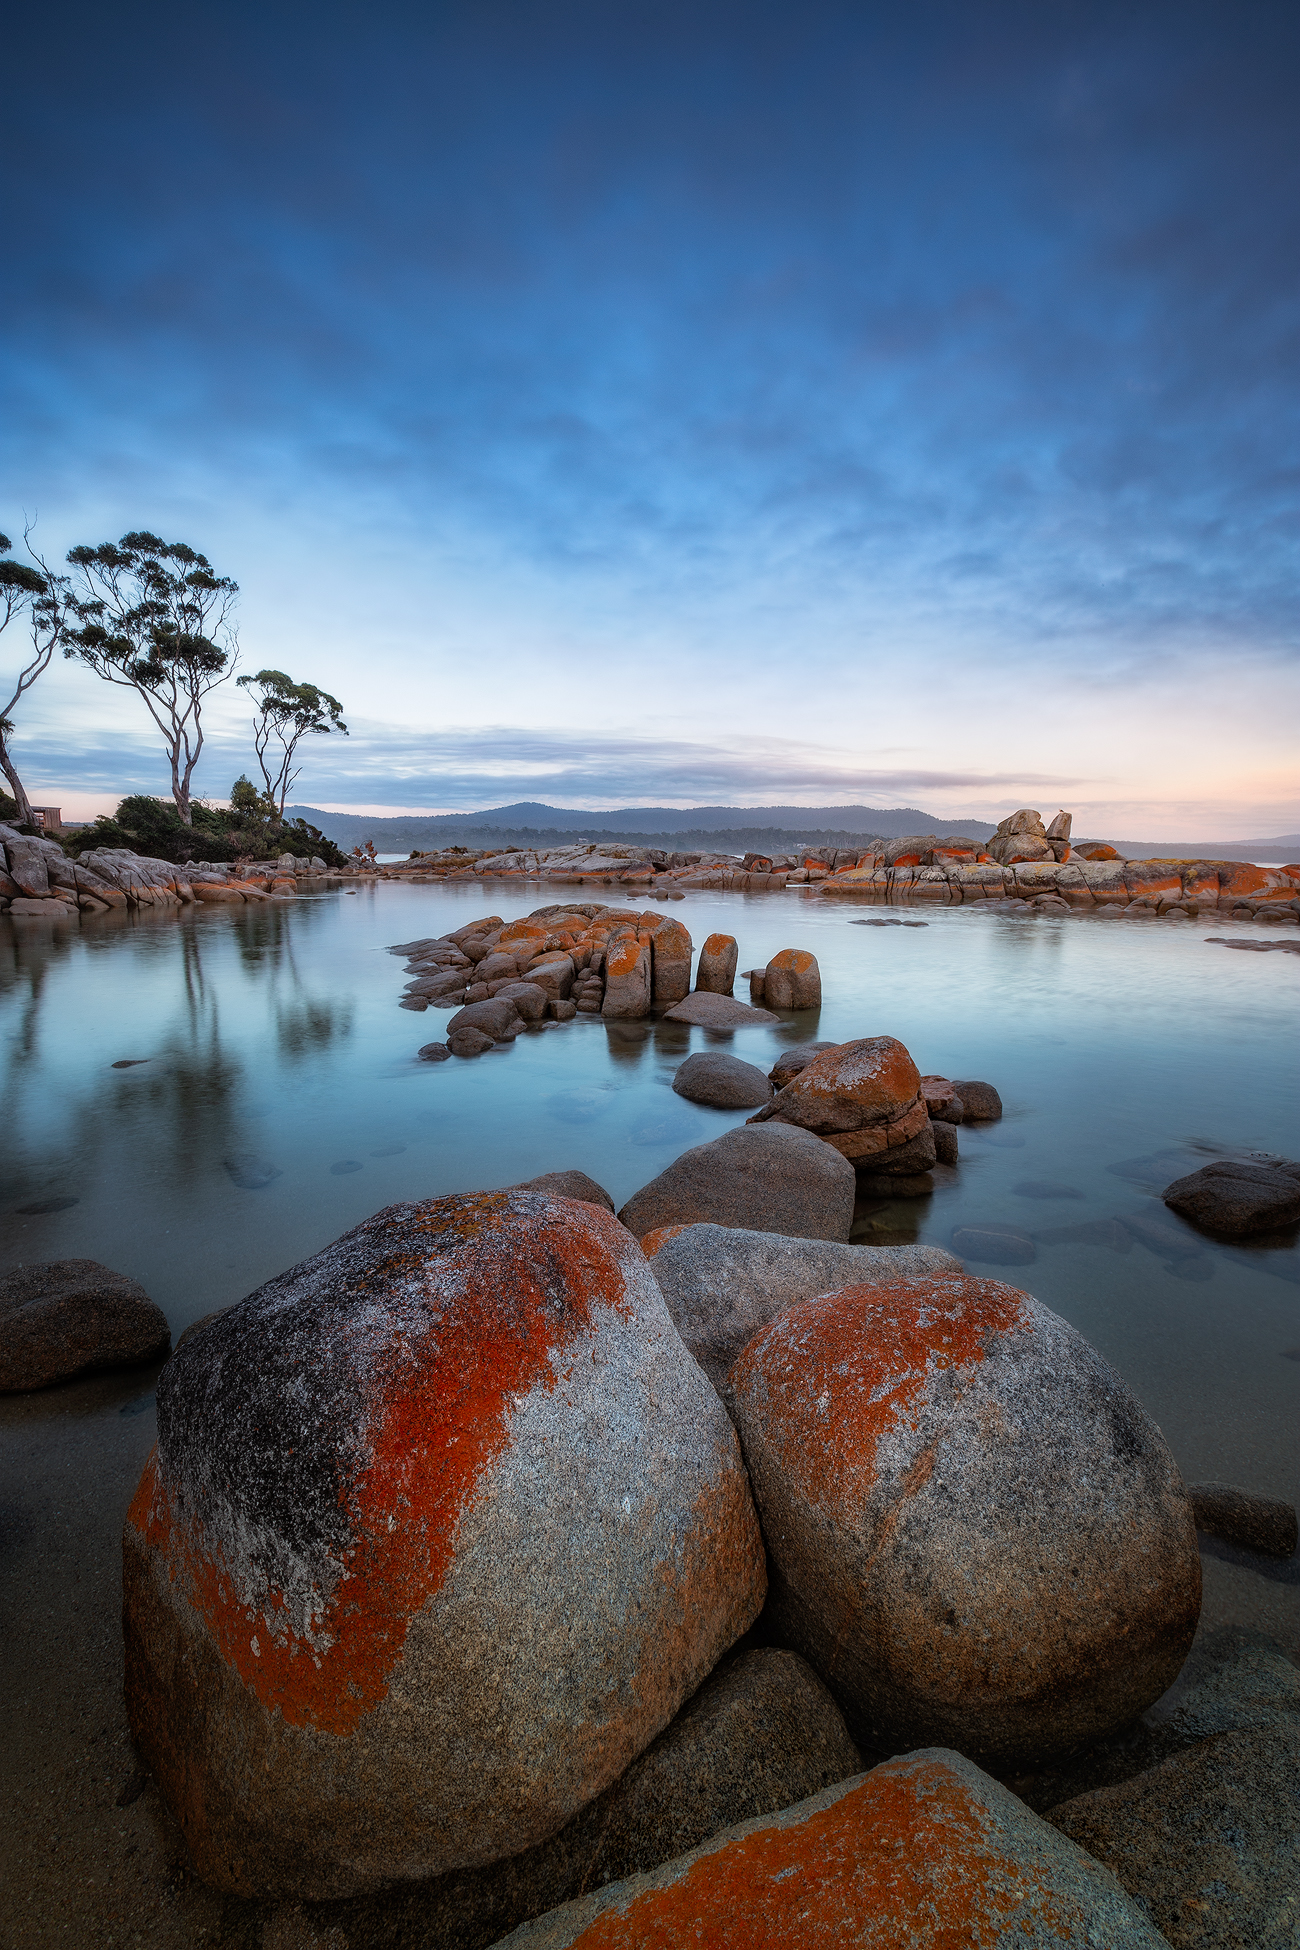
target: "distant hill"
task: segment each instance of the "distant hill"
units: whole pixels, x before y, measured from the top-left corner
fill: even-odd
[[[559,845],[577,838],[631,841],[686,850],[747,851],[804,844],[848,846],[867,838],[899,837],[919,832],[987,839],[996,829],[985,821],[958,821],[912,808],[883,809],[865,806],[647,807],[586,812],[533,802],[519,803],[462,814],[373,818],[296,806],[289,809],[316,824],[334,843],[347,848],[371,839],[379,852],[398,853],[420,846],[473,845]]]

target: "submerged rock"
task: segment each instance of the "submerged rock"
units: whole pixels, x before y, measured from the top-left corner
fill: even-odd
[[[1161,1434],[1126,1387],[1076,1331],[1026,1293],[960,1274],[854,1288],[798,1304],[749,1342],[731,1370],[732,1404],[769,1550],[772,1630],[807,1656],[840,1700],[856,1738],[885,1752],[936,1739],[1001,1765],[1070,1750],[1106,1734],[1144,1709],[1171,1685],[1189,1649],[1200,1609],[1200,1564],[1188,1495]]]
[[[680,1341],[640,1250],[615,1220],[592,1204],[516,1190],[392,1206],[218,1317],[166,1367],[158,1392],[159,1439],[131,1506],[124,1539],[126,1695],[133,1736],[183,1830],[198,1874],[226,1891],[326,1897],[486,1862],[542,1841],[616,1778],[662,1729],[756,1614],[765,1590],[762,1546],[735,1435],[720,1403]]]
[[[1299,1541],[1296,1507],[1280,1499],[1269,1498],[1216,1482],[1188,1486],[1197,1528],[1239,1548],[1263,1555],[1285,1558],[1295,1555]]]
[[[855,1198],[855,1178],[850,1164],[809,1134],[784,1125],[757,1129],[748,1123],[711,1142],[686,1151],[626,1203],[618,1217],[639,1238],[663,1227],[701,1223],[778,1232],[792,1237],[848,1241]]]
[[[90,1259],[68,1259],[27,1265],[0,1276],[0,1392],[25,1392],[96,1371],[141,1365],[161,1357],[171,1345],[167,1318],[138,1282]]]
[[[967,1224],[954,1229],[951,1239],[952,1250],[964,1260],[997,1265],[1021,1265],[1034,1263],[1037,1256],[1034,1236],[1022,1229],[1007,1224]]]
[[[1209,1232],[1229,1236],[1281,1228],[1300,1220],[1300,1163],[1288,1161],[1268,1162],[1240,1162],[1224,1160],[1215,1162],[1172,1183],[1163,1191],[1164,1202],[1192,1223]]]
[[[691,1101],[719,1108],[748,1108],[767,1102],[772,1094],[772,1087],[763,1070],[738,1058],[715,1052],[696,1052],[685,1059],[674,1075],[672,1087],[675,1092]]]
[[[933,1748],[896,1758],[779,1812],[723,1831],[671,1864],[571,1902],[511,1934],[501,1950],[581,1950],[678,1945],[815,1946],[818,1950],[894,1950],[961,1945],[1052,1946],[1057,1950],[1168,1950],[1164,1940],[1109,1872],[958,1753]]]

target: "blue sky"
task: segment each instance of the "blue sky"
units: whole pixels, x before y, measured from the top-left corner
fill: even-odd
[[[314,742],[297,796],[316,805],[450,808],[536,797],[567,804],[867,801],[989,816],[1050,799],[1115,832],[1226,837],[1300,827],[1296,589],[1300,17],[1291,5],[557,5],[79,8],[56,4],[11,29],[7,112],[2,527],[16,537],[28,512],[49,555],[141,525],[192,542],[240,582],[244,667],[277,664],[340,695],[353,736]],[[65,664],[32,697],[13,748],[31,788],[81,808],[166,782],[142,707]],[[251,759],[243,695],[217,701],[199,786],[216,797]]]

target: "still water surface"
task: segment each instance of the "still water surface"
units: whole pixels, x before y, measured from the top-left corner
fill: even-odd
[[[452,929],[491,910],[511,919],[556,896],[543,889],[375,885],[281,904],[69,925],[0,923],[0,1061],[6,1114],[0,1140],[0,1266],[66,1256],[94,1257],[139,1279],[167,1311],[174,1333],[317,1249],[388,1202],[509,1183],[547,1169],[581,1167],[622,1201],[681,1152],[745,1118],[688,1104],[670,1090],[674,1069],[691,1048],[724,1047],[767,1068],[788,1042],[887,1033],[903,1039],[923,1071],[992,1080],[1007,1106],[1000,1125],[959,1131],[962,1161],[930,1199],[860,1209],[855,1237],[948,1242],[956,1225],[986,1219],[1039,1231],[1136,1212],[1178,1227],[1156,1195],[1166,1182],[1220,1152],[1298,1153],[1300,958],[1206,946],[1206,934],[1263,933],[1260,928],[851,906],[814,897],[694,893],[670,908],[700,942],[715,928],[738,936],[742,969],[789,945],[812,948],[822,965],[822,1012],[723,1039],[672,1025],[555,1024],[475,1061],[421,1064],[414,1051],[444,1031],[446,1015],[397,1008],[405,976],[389,944]],[[1260,1246],[1222,1248],[1187,1233],[1181,1251],[1042,1242],[1032,1267],[977,1269],[1028,1287],[1097,1344],[1157,1417],[1189,1478],[1220,1477],[1294,1500],[1300,1495],[1300,1258],[1294,1236]],[[926,926],[860,925],[887,915]]]

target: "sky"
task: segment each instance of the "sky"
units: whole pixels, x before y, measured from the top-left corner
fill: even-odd
[[[6,42],[0,528],[19,542],[26,518],[47,560],[141,527],[193,545],[240,583],[241,670],[276,666],[341,698],[350,735],[310,741],[296,800],[369,813],[498,805],[907,804],[995,820],[1020,806],[1073,808],[1077,827],[1153,838],[1248,837],[1300,829],[1297,516],[1300,511],[1300,11],[1287,4],[1034,0],[1028,4],[597,4],[74,6],[55,1],[11,21]],[[167,791],[162,749],[138,700],[61,661],[23,703],[12,748],[31,794],[84,818],[132,790]],[[198,790],[217,800],[253,761],[246,696],[231,683],[212,698]],[[0,680],[19,662],[12,631],[0,640]]]

